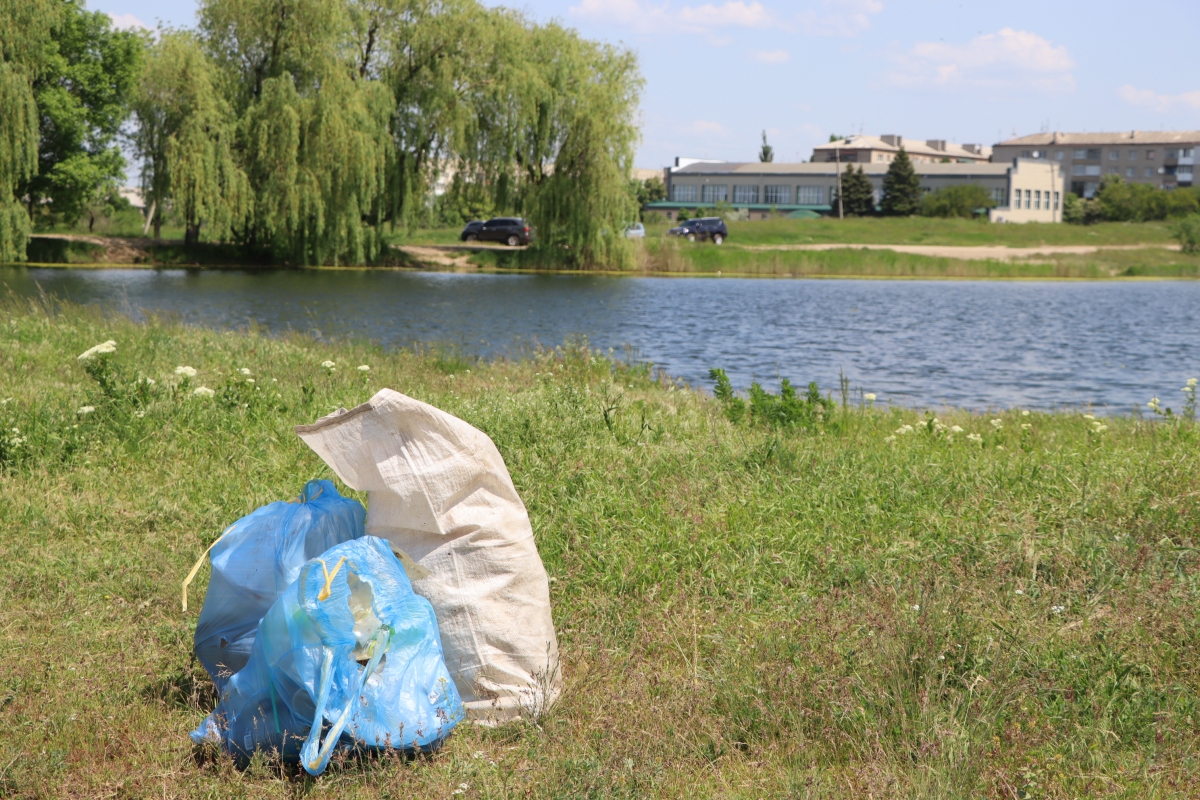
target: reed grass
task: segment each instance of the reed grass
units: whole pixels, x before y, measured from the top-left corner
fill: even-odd
[[[747,413],[735,424],[716,399],[576,343],[515,361],[479,362],[463,355],[190,328],[155,319],[143,325],[77,307],[9,302],[0,308],[0,710],[0,797],[589,797],[1004,798],[1179,797],[1200,795],[1200,602],[1200,434],[1181,415],[1088,419],[1083,412],[967,414],[878,407],[859,389],[834,394],[800,426]],[[360,402],[387,385],[458,415],[493,436],[524,498],[548,572],[567,683],[561,702],[538,722],[489,730],[462,726],[432,757],[342,757],[317,781],[260,756],[246,770],[194,751],[186,735],[213,705],[212,689],[189,652],[199,603],[181,613],[178,585],[192,562],[229,522],[330,472],[294,435],[291,426]],[[117,350],[90,376],[76,356],[111,338]]]

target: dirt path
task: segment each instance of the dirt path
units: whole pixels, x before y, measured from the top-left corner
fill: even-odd
[[[774,251],[822,251],[840,249],[862,249],[885,250],[918,255],[969,260],[990,260],[1009,261],[1039,256],[1066,255],[1085,255],[1103,251],[1132,250],[1151,248],[1160,248],[1179,251],[1179,245],[1150,244],[1097,246],[1089,245],[1050,245],[1016,248],[1005,246],[955,246],[933,245],[867,244],[849,244],[830,243],[824,244],[768,245],[745,245],[743,249]]]
[[[147,263],[151,260],[148,248],[155,245],[178,244],[182,242],[167,240],[157,240],[149,238],[117,237],[75,234],[35,234],[33,238],[47,240],[57,240],[88,243],[104,248],[102,263],[127,264]]]

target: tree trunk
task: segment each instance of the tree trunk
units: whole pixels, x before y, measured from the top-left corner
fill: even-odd
[[[160,239],[161,225],[161,214],[155,214],[153,218],[154,237],[155,241]]]
[[[186,226],[185,239],[185,244],[189,246],[194,246],[198,244],[199,240],[199,235],[200,225],[198,224],[189,224]]]
[[[89,234],[93,233],[95,220],[96,217],[94,212],[89,211]]]

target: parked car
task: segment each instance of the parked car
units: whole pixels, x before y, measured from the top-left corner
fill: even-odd
[[[727,226],[723,218],[718,217],[690,219],[671,229],[667,232],[672,235],[685,237],[691,241],[701,241],[710,240],[715,244],[720,245],[728,236]]]
[[[460,240],[466,242],[472,242],[479,240],[479,231],[485,223],[480,220],[472,220],[467,223],[460,234]]]
[[[528,245],[532,238],[532,230],[527,221],[521,218],[499,217],[481,223],[477,222],[471,222],[464,228],[460,238],[464,241],[492,241],[503,242],[511,246]]]
[[[644,238],[646,234],[644,225],[639,222],[628,226],[625,230],[625,234],[626,238]]]

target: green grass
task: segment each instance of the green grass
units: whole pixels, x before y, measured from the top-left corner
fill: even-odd
[[[1088,226],[1061,224],[994,224],[972,220],[911,217],[912,218],[790,219],[784,218],[729,223],[730,243],[746,245],[815,244],[829,243],[850,244],[894,244],[963,246],[1004,245],[1012,247],[1026,247],[1044,245],[1117,245],[1175,243],[1169,232],[1170,224],[1165,222],[1135,223],[1102,223]],[[648,225],[647,234],[652,237],[665,233],[669,224]]]
[[[949,442],[921,412],[869,406],[857,391],[795,428],[729,422],[717,401],[575,345],[541,352],[522,362],[481,363],[462,356],[187,328],[159,321],[143,326],[71,307],[17,306],[0,306],[0,664],[0,795],[17,797],[447,797],[462,783],[465,797],[1132,798],[1196,796],[1200,791],[1200,436],[1191,423],[1112,417],[1103,431],[1081,413],[941,413],[940,424],[965,428]],[[200,602],[181,614],[178,587],[192,562],[229,522],[330,472],[293,434],[292,426],[364,400],[387,385],[460,416],[493,436],[528,507],[548,573],[567,682],[561,702],[540,723],[485,730],[464,726],[432,757],[340,759],[317,781],[259,758],[244,772],[194,753],[186,735],[213,705],[212,691],[189,651]],[[118,342],[109,394],[86,374],[76,354],[111,337]],[[172,373],[183,363],[201,371],[188,385]],[[219,392],[208,400],[190,393],[201,383]],[[201,597],[207,568],[192,589]]]
[[[643,267],[646,271],[661,272],[736,275],[740,274],[785,276],[1008,279],[1017,278],[1073,278],[1102,279],[1129,277],[1200,278],[1200,256],[1154,247],[1076,255],[1056,254],[1009,261],[944,258],[873,249],[842,249],[822,251],[784,250],[758,250],[734,244],[715,245],[670,238],[646,240]],[[495,254],[488,261],[503,266],[503,254]]]

